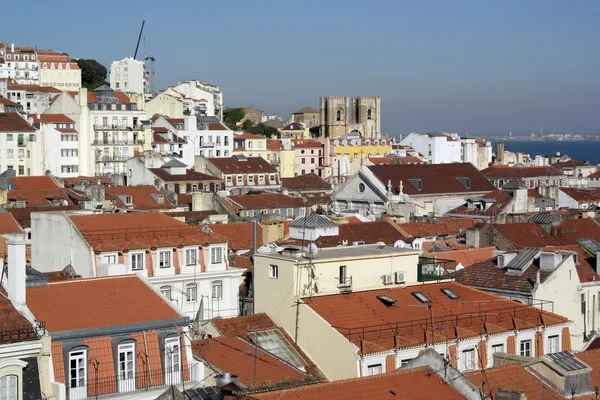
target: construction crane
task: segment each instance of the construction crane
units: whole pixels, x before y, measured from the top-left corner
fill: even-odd
[[[154,94],[154,78],[155,68],[154,70],[155,58],[152,56],[146,56],[145,59],[145,61],[150,61],[150,93],[153,94]]]
[[[143,20],[139,35],[137,42],[136,48],[135,50],[133,59],[136,59],[137,54],[140,42],[142,35],[143,30],[144,28],[145,20]]]

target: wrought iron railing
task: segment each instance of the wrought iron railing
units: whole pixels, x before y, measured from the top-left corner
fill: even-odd
[[[1,330],[0,331],[0,344],[6,344],[15,343],[33,340],[38,339],[38,331],[30,323],[25,325],[19,325],[9,326]],[[42,331],[44,330],[44,325],[41,321],[37,323],[39,329]]]

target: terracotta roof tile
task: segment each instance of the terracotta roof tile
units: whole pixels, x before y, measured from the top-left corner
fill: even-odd
[[[0,212],[0,234],[15,233],[20,233],[21,229],[14,218],[11,213],[5,212]]]
[[[404,223],[398,224],[398,227],[404,232],[411,236],[416,238],[436,236],[447,236],[456,235],[460,233],[458,229],[454,227],[445,224],[423,223]]]
[[[125,205],[119,196],[131,196],[134,210],[147,210],[170,209],[175,207],[166,196],[152,185],[141,185],[139,186],[114,186],[105,188],[105,195],[107,199],[109,198],[114,199],[117,207],[124,207]],[[162,196],[164,202],[160,203],[157,200],[158,196]]]
[[[208,124],[208,130],[211,131],[228,131],[229,129],[225,126],[222,124],[218,122],[212,122]]]
[[[335,247],[343,244],[346,240],[348,245],[352,245],[353,242],[362,241],[366,244],[374,244],[380,241],[390,245],[394,243],[398,240],[402,240],[406,242],[412,241],[412,239],[406,236],[396,227],[394,223],[387,221],[373,221],[375,222],[353,223],[340,225],[339,230],[339,235],[335,236],[323,236],[314,241],[318,246],[323,248],[328,247]]]
[[[226,201],[233,205],[234,209],[238,210],[272,209],[281,208],[295,208],[304,207],[304,202],[297,198],[279,193],[260,193],[256,194],[234,195],[225,198]]]
[[[582,202],[586,203],[591,202],[596,203],[600,202],[600,190],[586,190],[574,188],[561,187],[559,190],[561,191],[569,197],[573,199],[578,202]]]
[[[228,247],[235,251],[253,249],[253,231],[252,222],[237,222],[239,223],[216,224],[212,224],[209,226],[212,232],[228,240]],[[258,229],[258,241],[257,248],[264,244],[262,240],[262,226],[259,222]]]
[[[572,168],[584,166],[588,166],[590,165],[586,162],[581,162],[574,160],[567,160],[569,161],[558,162],[551,164],[551,166],[557,169],[570,168]]]
[[[493,201],[491,205],[485,211],[477,208],[469,209],[467,203],[447,212],[448,215],[459,214],[463,215],[486,216],[495,216],[499,214],[513,198],[509,192],[502,190],[495,190],[481,197],[484,199]]]
[[[11,91],[17,91],[36,92],[57,93],[61,93],[61,90],[58,89],[50,86],[46,87],[41,86],[33,84],[28,84],[24,85],[8,85],[8,90]]]
[[[30,114],[28,118],[32,118],[33,123],[37,124],[42,123],[68,123],[73,124],[75,121],[63,114]]]
[[[6,293],[0,285],[0,315],[2,316],[0,319],[0,345],[5,345],[5,344],[38,340],[38,338],[30,322],[16,309],[8,298]],[[15,331],[22,331],[21,335],[17,335]],[[37,320],[44,322],[41,318]]]
[[[224,174],[236,174],[259,173],[277,173],[277,171],[274,167],[261,157],[249,157],[242,161],[239,160],[234,157],[228,158],[207,158],[211,163]]]
[[[446,323],[449,314],[452,322],[447,336],[451,340],[456,338],[455,327],[469,328],[471,324],[471,314],[479,312],[479,306],[484,319],[489,311],[492,324],[504,329],[505,332],[514,331],[514,318],[537,326],[568,323],[566,318],[533,308],[454,282],[445,282],[432,284],[401,288],[401,287],[355,292],[349,294],[327,295],[302,299],[306,304],[358,347],[361,340],[366,340],[392,350],[395,345],[394,336],[401,336],[425,345],[424,324],[418,330],[416,321],[431,318],[440,321],[440,330],[435,332],[436,335],[446,336]],[[411,294],[418,291],[430,299],[432,307],[428,309],[410,306],[423,304]],[[388,307],[376,297],[382,295],[395,299],[398,306]],[[461,301],[451,300],[440,290],[447,287],[460,297]],[[462,270],[468,272],[473,266]],[[540,321],[540,314],[544,321]],[[497,313],[500,308],[503,312]]]
[[[319,112],[319,110],[317,110],[309,106],[308,106],[306,107],[305,107],[300,110],[293,112],[293,114],[307,114],[305,113],[312,114],[318,114]]]
[[[563,176],[563,174],[552,166],[517,166],[495,165],[481,171],[482,174],[489,178],[508,178],[506,179],[515,178],[530,178],[550,176]]]
[[[147,249],[153,247],[174,247],[182,245],[205,245],[211,243],[226,243],[227,239],[216,234],[207,234],[163,213],[157,212],[137,212],[133,213],[123,213],[88,215],[78,215],[70,216],[71,220],[91,247],[97,251],[111,251],[129,249]]]
[[[17,113],[0,113],[0,132],[34,132],[37,130],[31,126],[28,122]]]
[[[6,98],[0,97],[0,104],[12,106],[22,107],[21,105],[10,100]]]
[[[482,261],[491,259],[493,250],[497,250],[496,247],[487,247],[483,248],[460,250],[456,250],[445,252],[437,252],[429,253],[429,256],[438,259],[451,260],[455,261],[458,266],[458,263],[465,267],[468,267],[474,264]]]
[[[72,178],[63,178],[63,182],[66,186],[64,187],[77,185],[82,184],[85,180],[89,184],[93,184],[100,183],[106,186],[109,185],[113,185],[113,183],[109,177],[105,176],[79,176]]]
[[[53,341],[51,344],[52,364],[55,378],[56,382],[65,383],[65,370],[63,356],[63,351],[62,342],[57,342]]]
[[[527,193],[529,198],[532,198],[537,199],[535,198],[541,199],[545,197],[539,193],[536,189],[528,189]]]
[[[323,143],[319,142],[318,140],[304,139],[292,139],[291,141],[293,145],[294,148],[322,148],[324,147]]]
[[[600,223],[592,218],[585,218],[583,219],[567,219],[562,221],[559,229],[558,236],[562,244],[569,245],[577,244],[577,239],[590,238],[600,243]],[[557,246],[561,244],[553,244]]]
[[[60,206],[72,206],[73,204],[69,198],[65,191],[67,189],[36,189],[34,190],[10,190],[7,196],[8,200],[15,201],[26,201],[27,207],[49,207],[52,205],[52,201],[56,201],[60,200],[61,202]]]
[[[303,386],[294,388],[264,393],[252,394],[253,398],[264,400],[354,400],[391,398],[395,396],[400,399],[422,400],[439,399],[456,400],[465,398],[450,386],[428,366],[405,370],[399,370],[389,373],[312,385]]]
[[[22,228],[31,228],[31,214],[37,212],[52,212],[72,210],[79,210],[80,208],[76,206],[72,205],[66,206],[39,207],[11,208],[7,208],[7,211],[12,214],[13,217]]]
[[[479,221],[475,218],[465,217],[457,217],[459,218],[451,217],[436,217],[436,221],[437,220],[449,226],[459,230],[461,233],[469,229]]]
[[[550,235],[542,228],[538,224],[532,223],[509,223],[507,224],[493,224],[493,228],[503,237],[514,245],[518,249],[528,247],[534,247],[557,246],[563,244],[560,240]]]
[[[410,195],[421,195],[451,193],[461,193],[493,191],[496,188],[470,163],[456,163],[454,164],[422,164],[400,165],[377,165],[368,167],[375,176],[385,185],[391,182],[393,193],[399,194],[399,182],[403,181],[403,193]],[[409,182],[410,179],[420,179],[422,189],[419,190]],[[469,183],[468,188],[457,179],[461,177],[469,178]]]
[[[265,313],[252,314],[254,315],[239,316],[234,318],[216,319],[212,321],[213,326],[217,329],[222,336],[229,337],[239,337],[248,341],[252,341],[248,333],[254,331],[278,328],[271,318]]]
[[[19,190],[44,189],[58,189],[62,186],[51,176],[22,176],[20,177],[13,177],[8,179],[14,189]]]
[[[38,320],[45,322],[48,331],[55,332],[97,328],[127,324],[132,324],[181,318],[181,314],[174,310],[161,295],[157,294],[151,287],[135,275],[123,275],[116,277],[81,279],[76,279],[60,282],[50,283],[46,286],[32,287],[27,288],[27,305]],[[91,298],[95,300],[90,302]]]
[[[227,337],[214,338],[194,341],[192,347],[195,356],[206,361],[219,370],[230,372],[238,376],[239,382],[250,388],[271,385],[288,381],[301,381],[308,380],[308,376],[291,367],[262,350],[255,347],[238,338]]]
[[[266,137],[261,135],[254,134],[247,132],[240,132],[242,133],[235,132],[233,136],[234,141],[235,140],[244,139],[266,139]]]
[[[392,159],[391,157],[371,157],[370,156],[369,161],[375,165],[386,165],[391,163]]]
[[[306,174],[294,177],[281,179],[282,183],[282,187],[290,191],[317,190],[331,190],[331,185],[315,174],[313,173]]]
[[[114,91],[113,95],[117,98],[119,103],[131,103],[131,100],[128,95],[123,92],[119,91]]]

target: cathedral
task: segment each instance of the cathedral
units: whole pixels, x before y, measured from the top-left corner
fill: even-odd
[[[371,139],[376,139],[381,137],[380,124],[380,97],[358,97],[336,96],[322,96],[320,99],[320,137],[335,139],[346,133],[360,133],[361,137]]]

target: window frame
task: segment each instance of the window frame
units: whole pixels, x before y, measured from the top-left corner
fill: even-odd
[[[164,285],[159,288],[160,293],[166,298],[170,301],[172,300],[172,289],[170,285]]]
[[[476,362],[475,357],[476,357],[474,348],[470,348],[468,349],[462,350],[461,355],[462,353],[462,366],[464,371],[471,371],[475,369]],[[470,355],[470,360],[468,360],[467,355]]]
[[[172,251],[159,251],[159,268],[171,268],[171,255]],[[166,260],[163,259],[163,254],[167,254],[168,256]]]
[[[532,345],[533,341],[531,339],[527,339],[525,340],[521,340],[519,343],[519,355],[525,357],[531,357],[532,351]],[[528,348],[524,350],[524,344],[528,345]],[[527,352],[527,355],[523,354]]]
[[[211,282],[211,299],[216,299],[220,300],[223,299],[223,281],[221,280],[218,280]],[[217,296],[215,296],[215,289],[217,289]]]
[[[187,284],[186,285],[186,302],[196,302],[197,300],[197,284],[195,283],[189,283]]]
[[[20,392],[19,387],[19,376],[15,374],[8,374],[0,377],[0,398],[10,400],[14,399],[18,400],[20,399],[19,392]],[[10,383],[11,378],[14,378],[14,385]],[[11,393],[11,388],[13,388],[15,392]],[[4,393],[4,389],[6,392]]]
[[[197,264],[198,254],[198,250],[194,248],[192,249],[186,249],[185,252],[185,260],[186,266],[196,266]]]
[[[367,376],[371,376],[383,374],[383,364],[381,363],[375,363],[377,364],[373,364],[367,365],[366,371],[367,371],[366,377]],[[375,372],[378,370],[380,372]]]
[[[136,343],[132,341],[118,344],[117,349],[117,368],[118,392],[130,392],[135,390],[136,386]],[[127,354],[130,354],[132,360],[127,361]],[[130,361],[132,369],[130,371],[127,365]],[[125,354],[125,360],[121,360],[121,354]],[[122,370],[123,363],[125,363],[125,369]],[[120,376],[124,372],[126,376]],[[122,384],[126,387],[121,387]]]
[[[84,387],[87,394],[88,378],[88,348],[73,348],[68,353],[68,370],[67,368],[68,376],[68,387],[69,391],[79,388],[83,391]],[[75,375],[72,374],[74,370],[72,366],[72,361],[75,360],[84,361],[74,369],[77,371]],[[79,372],[82,368],[83,372],[80,377]],[[74,381],[78,383],[74,385]]]
[[[223,262],[223,256],[221,247],[211,247],[211,264],[222,264]]]
[[[135,253],[131,253],[130,259],[131,265],[131,270],[134,271],[139,271],[144,269],[144,259],[145,253],[139,252],[133,252]],[[140,259],[138,263],[135,262],[136,257],[137,259],[139,257]],[[137,264],[141,264],[141,267],[138,267]]]
[[[270,264],[269,269],[269,277],[272,279],[278,279],[279,277],[279,266],[275,264]]]
[[[546,354],[551,354],[556,353],[560,351],[560,338],[558,334],[554,335],[552,335],[547,337],[547,350]],[[553,345],[552,341],[555,341],[554,346]],[[552,346],[553,347],[555,347],[553,352]]]

